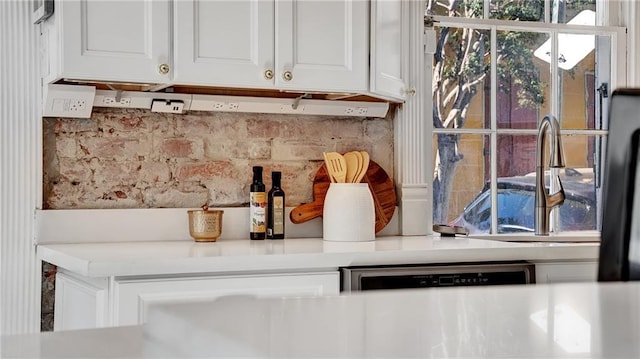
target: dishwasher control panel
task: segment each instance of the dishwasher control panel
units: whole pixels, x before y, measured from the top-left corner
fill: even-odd
[[[535,265],[526,263],[466,263],[453,265],[405,266],[348,267],[341,268],[342,284],[342,291],[382,290],[440,287],[494,285],[526,284],[535,282]]]

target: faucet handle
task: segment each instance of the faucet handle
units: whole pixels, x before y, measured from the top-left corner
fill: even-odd
[[[548,195],[546,199],[547,204],[546,202],[548,208],[550,208],[563,204],[564,201],[566,197],[562,183],[558,175],[557,177],[558,183],[560,187],[560,188],[557,192],[552,195]]]

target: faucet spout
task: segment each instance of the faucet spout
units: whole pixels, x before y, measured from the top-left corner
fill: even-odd
[[[546,115],[540,123],[538,130],[536,149],[536,174],[535,211],[535,235],[549,235],[549,222],[551,210],[555,207],[563,204],[565,197],[564,189],[558,175],[556,178],[560,188],[556,193],[552,194],[547,193],[546,188],[544,172],[544,150],[547,143],[546,139],[548,134],[550,135],[550,151],[549,168],[564,168],[564,163],[563,150],[561,140],[559,123],[553,115]]]

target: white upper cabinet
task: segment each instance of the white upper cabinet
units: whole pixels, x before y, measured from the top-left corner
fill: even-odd
[[[184,84],[207,85],[221,85],[232,87],[272,88],[274,84],[273,76],[275,70],[274,57],[274,2],[269,0],[239,1],[182,0],[175,2],[175,59],[176,69],[174,82]]]
[[[176,2],[175,46],[176,70],[174,82],[182,84],[188,84],[294,90],[301,91],[335,91],[362,92],[368,90],[368,30],[369,22],[368,1],[331,0],[327,1],[291,0],[213,1],[184,0]]]
[[[334,91],[368,91],[369,20],[368,1],[357,0],[307,1],[309,0],[287,1],[278,0],[275,5],[276,23],[276,86],[285,89],[296,89]]]
[[[370,91],[375,94],[398,100],[404,100],[406,96],[406,86],[405,77],[409,38],[409,21],[408,4],[404,1],[371,0],[371,15],[372,19],[371,32],[371,77]]]
[[[56,1],[54,16],[40,25],[42,33],[41,37],[43,78],[49,84],[63,79],[91,82],[119,82],[144,84],[159,88],[174,85],[190,85],[242,89],[260,89],[302,92],[366,94],[393,100],[403,100],[406,90],[403,78],[408,51],[407,5],[400,0],[78,0]]]
[[[170,4],[169,0],[112,1],[74,0],[56,2],[55,19],[47,30],[54,32],[43,41],[58,42],[59,56],[53,60],[51,76],[59,78],[85,79],[103,81],[161,83],[167,83],[171,77],[170,16]]]

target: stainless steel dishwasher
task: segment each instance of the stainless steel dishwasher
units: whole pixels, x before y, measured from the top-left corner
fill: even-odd
[[[358,291],[443,287],[474,286],[499,285],[526,284],[535,283],[535,265],[524,262],[484,262],[480,263],[433,264],[425,265],[379,266],[345,267],[341,268],[341,291],[345,292]]]

